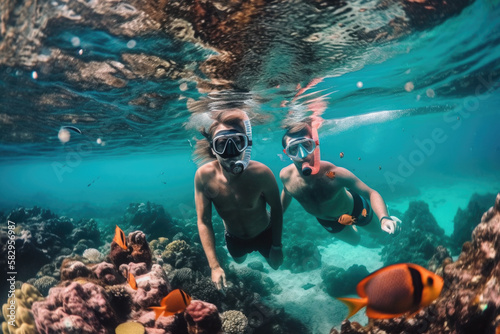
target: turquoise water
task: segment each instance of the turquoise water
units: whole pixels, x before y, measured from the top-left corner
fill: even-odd
[[[406,35],[379,43],[331,43],[332,26],[328,25],[310,47],[315,57],[301,59],[302,50],[279,40],[262,56],[258,48],[247,50],[239,77],[228,80],[240,93],[252,107],[254,144],[251,158],[269,166],[275,175],[291,162],[281,153],[282,124],[308,116],[307,103],[320,96],[327,104],[320,130],[321,158],[350,170],[371,187],[379,191],[391,210],[406,211],[411,200],[426,200],[440,227],[450,236],[453,231],[453,219],[458,208],[465,208],[472,193],[496,193],[500,188],[500,111],[500,8],[496,1],[479,0],[472,3],[460,13],[423,29],[411,29]],[[13,208],[39,206],[73,218],[94,218],[104,225],[122,215],[129,203],[152,202],[163,206],[174,217],[195,221],[193,179],[197,166],[192,157],[195,140],[202,138],[195,129],[201,124],[192,103],[210,101],[199,80],[215,80],[201,68],[203,61],[217,53],[216,47],[166,35],[119,33],[105,26],[66,23],[50,29],[40,54],[56,49],[85,63],[111,61],[126,63],[129,70],[140,74],[127,76],[122,72],[111,72],[113,85],[105,79],[84,81],[84,76],[62,75],[75,69],[72,64],[39,63],[31,66],[4,60],[0,64],[0,210],[7,214]],[[157,76],[125,62],[123,54],[151,54],[183,65],[183,75]],[[295,202],[284,217],[284,234],[288,240],[300,241],[304,237],[291,235],[287,228],[300,222],[315,223]],[[305,85],[314,78],[324,79],[308,91],[309,95],[283,106],[282,102],[294,99],[297,84]],[[83,134],[72,132],[70,140],[64,144],[57,138],[61,126],[77,126]],[[265,59],[253,77],[251,57],[253,53]],[[342,49],[342,61],[335,61],[336,48]],[[330,235],[324,232],[322,243],[327,245]],[[263,29],[277,29],[271,20]],[[331,327],[340,323],[333,322],[324,325]]]

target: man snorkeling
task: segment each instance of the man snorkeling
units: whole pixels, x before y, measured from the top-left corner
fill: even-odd
[[[361,226],[370,232],[374,233],[382,230],[390,234],[397,232],[401,222],[397,217],[389,216],[385,202],[378,192],[369,187],[347,169],[336,166],[329,162],[320,160],[319,149],[319,141],[317,137],[317,128],[312,121],[308,120],[297,124],[289,128],[283,137],[282,142],[285,154],[292,159],[293,163],[281,170],[280,177],[283,183],[283,190],[281,196],[283,212],[289,207],[292,197],[296,199],[308,213],[312,214],[325,229],[341,240],[354,245],[359,243],[360,237],[355,228],[350,226]]]
[[[248,253],[259,251],[273,269],[278,269],[283,261],[283,255],[281,242],[282,232],[282,210],[277,182],[271,170],[262,163],[250,160],[252,141],[250,122],[246,113],[238,109],[232,109],[218,112],[213,116],[214,121],[208,130],[200,130],[207,140],[198,141],[195,153],[200,160],[213,160],[201,166],[195,174],[195,202],[197,214],[197,221],[200,238],[212,272],[211,278],[219,289],[226,285],[225,271],[221,268],[215,252],[215,238],[212,223],[212,203],[224,222],[226,244],[229,252],[237,263],[243,263]],[[270,213],[266,210],[268,203],[270,207]]]

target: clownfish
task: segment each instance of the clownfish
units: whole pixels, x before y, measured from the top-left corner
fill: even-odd
[[[344,156],[344,152],[340,152],[340,158],[343,158]]]
[[[443,278],[428,270],[418,265],[410,263],[403,263],[388,266],[378,270],[363,279],[357,286],[357,292],[361,299],[353,298],[337,298],[348,306],[349,310],[348,318],[352,316],[362,308],[366,306],[366,313],[367,317],[375,319],[388,319],[408,314],[412,315],[429,305],[439,296],[444,284]]]
[[[325,174],[328,178],[333,179],[335,178],[335,172],[331,171],[326,172]]]
[[[168,295],[161,300],[160,306],[154,307],[150,307],[155,313],[155,321],[161,316],[167,316],[174,315],[178,313],[183,312],[190,303],[192,298],[189,294],[180,289],[176,289],[171,291]]]
[[[126,250],[128,249],[124,232],[116,225],[115,231],[115,235],[113,239],[113,241],[119,245],[122,249]]]

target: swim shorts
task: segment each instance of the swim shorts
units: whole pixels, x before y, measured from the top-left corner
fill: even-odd
[[[354,203],[353,210],[351,216],[356,218],[354,225],[361,226],[365,226],[371,221],[373,216],[373,212],[368,201],[364,198],[358,194],[350,190],[348,190],[351,194],[353,198]],[[331,233],[337,233],[343,230],[346,226],[338,222],[339,217],[334,220],[326,220],[317,218],[318,222],[328,231]],[[363,209],[366,209],[366,218],[362,214]]]
[[[226,231],[225,236],[226,243],[228,250],[232,257],[237,258],[241,257],[245,255],[254,251],[258,251],[263,256],[268,259],[272,243],[272,229],[270,225],[269,227],[258,235],[253,238],[247,239],[243,239],[235,236]]]

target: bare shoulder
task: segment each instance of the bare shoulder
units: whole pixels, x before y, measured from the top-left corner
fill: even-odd
[[[248,171],[253,174],[272,174],[272,172],[269,167],[262,163],[257,161],[251,160],[248,166],[247,171]]]
[[[286,180],[290,178],[291,177],[295,167],[294,164],[290,164],[290,165],[283,168],[280,172],[279,176],[281,180]]]
[[[217,166],[216,168],[217,161],[214,161],[206,163],[198,168],[195,174],[195,181],[198,182],[202,182],[207,179],[210,178],[214,177],[217,172]]]
[[[323,171],[327,172],[328,171],[332,171],[336,172],[336,170],[340,167],[335,166],[333,163],[326,161],[322,160],[320,165],[320,169]]]
[[[336,175],[337,178],[342,179],[351,179],[355,177],[355,176],[352,172],[345,168],[341,167],[335,166],[334,171]]]

